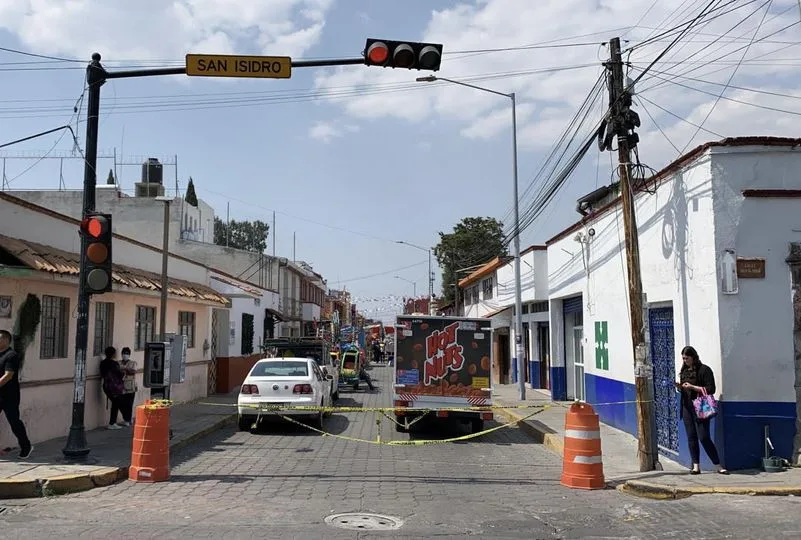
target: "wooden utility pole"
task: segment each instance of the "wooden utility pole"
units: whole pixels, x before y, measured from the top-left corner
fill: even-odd
[[[634,198],[634,191],[631,181],[631,167],[630,152],[637,140],[629,109],[631,97],[624,85],[623,64],[619,37],[610,40],[609,82],[610,110],[606,130],[617,137],[619,170],[627,267],[629,306],[634,359],[638,432],[638,457],[641,471],[650,471],[656,468],[658,460],[655,441],[652,409],[653,381],[653,371],[650,362],[646,340],[638,236]]]

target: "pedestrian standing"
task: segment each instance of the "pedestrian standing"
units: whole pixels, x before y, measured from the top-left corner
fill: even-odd
[[[26,429],[20,417],[20,408],[21,396],[19,380],[19,354],[11,348],[12,337],[11,333],[5,330],[0,330],[0,374],[0,411],[4,412],[13,433],[17,439],[20,449],[19,458],[26,459],[31,455],[33,447],[27,435]]]
[[[122,395],[124,394],[123,373],[116,359],[117,351],[112,345],[105,349],[105,357],[100,364],[100,373],[103,391],[111,405],[110,419],[107,428],[111,430],[121,429],[123,427],[117,424],[118,415],[121,409],[122,399]]]
[[[711,418],[698,418],[693,402],[704,393],[711,396],[716,392],[714,374],[709,366],[702,364],[696,349],[690,346],[685,346],[681,352],[683,362],[680,372],[680,381],[675,385],[681,393],[681,405],[680,414],[685,426],[692,463],[691,474],[700,474],[700,443],[719,474],[729,474],[727,470],[721,466],[719,456],[715,445],[711,438],[710,431]]]
[[[121,351],[121,358],[120,367],[123,373],[123,394],[121,398],[121,411],[123,419],[122,426],[130,426],[133,418],[133,409],[136,397],[137,387],[136,379],[137,363],[131,359],[131,351],[129,347],[124,347]]]

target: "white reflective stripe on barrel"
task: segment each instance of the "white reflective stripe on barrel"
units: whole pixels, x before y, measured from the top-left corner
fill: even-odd
[[[579,464],[602,464],[602,456],[598,455],[599,456],[575,456],[573,462]]]
[[[585,430],[567,429],[564,436],[565,438],[584,439],[589,440],[596,439],[600,439],[600,430]]]

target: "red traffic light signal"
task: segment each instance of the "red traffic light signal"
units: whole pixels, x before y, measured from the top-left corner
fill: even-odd
[[[365,50],[365,64],[385,67],[437,71],[440,67],[442,55],[443,45],[439,44],[407,42],[374,39],[367,39]]]
[[[82,256],[85,267],[84,285],[88,294],[101,294],[112,290],[112,266],[111,247],[112,239],[111,214],[92,213],[85,216],[81,223],[81,231],[83,238],[83,251]]]

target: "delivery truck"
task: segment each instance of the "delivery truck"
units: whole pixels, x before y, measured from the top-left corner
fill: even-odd
[[[494,419],[491,410],[453,411],[449,409],[475,407],[490,407],[492,403],[491,381],[492,357],[492,334],[490,319],[417,315],[397,316],[395,338],[395,358],[393,388],[393,404],[397,421],[396,429],[400,432],[407,432],[418,416],[423,415],[443,421],[456,421],[470,424],[473,434],[484,430],[484,421]],[[416,411],[409,409],[427,409],[431,412]]]

